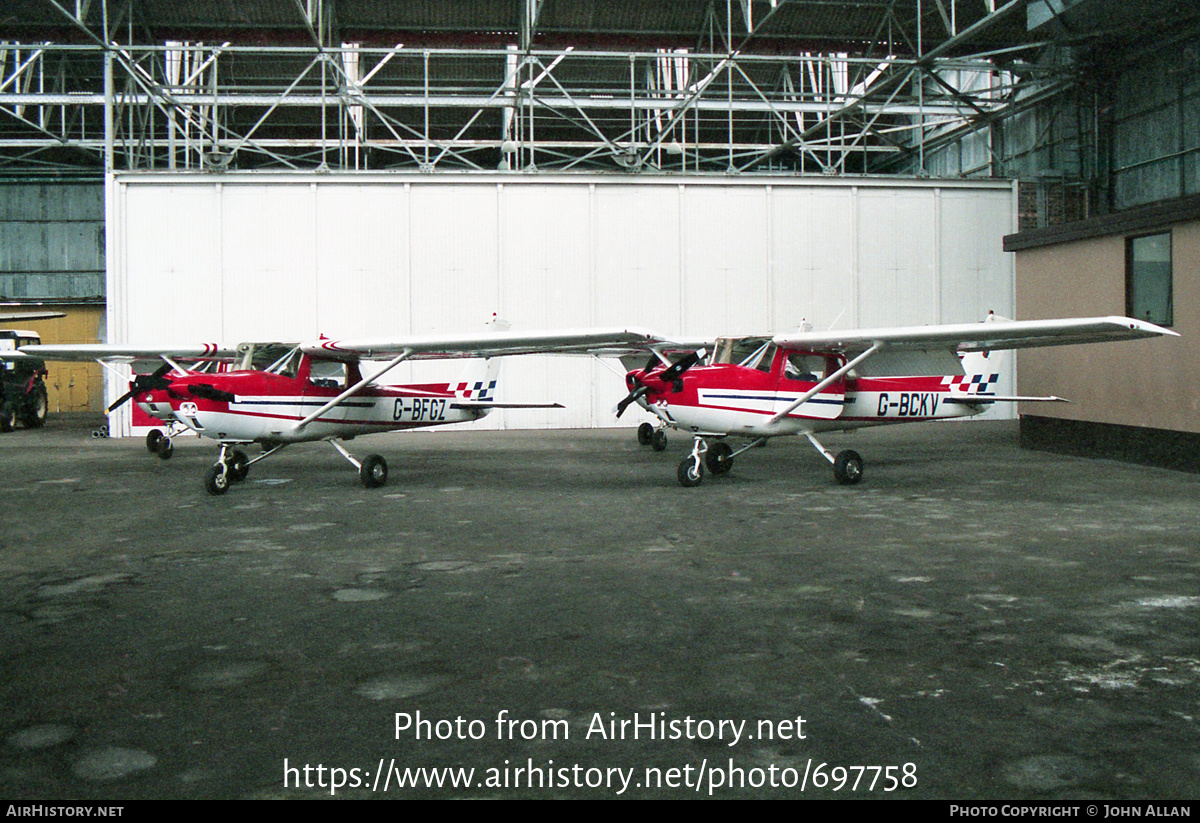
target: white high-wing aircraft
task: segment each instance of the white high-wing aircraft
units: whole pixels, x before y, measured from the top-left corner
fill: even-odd
[[[532,332],[489,331],[473,334],[334,340],[324,338],[289,346],[274,344],[279,356],[263,366],[253,356],[261,347],[244,345],[242,362],[229,371],[203,372],[181,366],[177,360],[203,360],[228,356],[229,351],[218,346],[40,345],[21,348],[25,354],[53,360],[163,358],[168,366],[140,384],[136,380],[126,396],[165,419],[164,402],[177,423],[220,444],[219,458],[206,477],[206,487],[211,494],[225,494],[231,483],[246,479],[249,467],[293,443],[326,440],[356,468],[364,487],[381,487],[387,480],[387,463],[378,453],[359,460],[348,452],[340,441],[372,433],[473,421],[498,408],[549,408],[559,404],[504,404],[494,400],[500,356],[545,353],[599,353],[644,348],[656,341],[645,333],[626,329],[600,330]],[[415,359],[477,358],[457,382],[381,386],[377,381],[401,363]],[[359,361],[387,359],[381,368],[364,377]],[[253,443],[262,444],[263,453],[250,459],[240,447]]]
[[[771,436],[802,435],[832,464],[835,478],[841,485],[858,483],[864,470],[861,456],[849,449],[834,455],[815,438],[818,433],[881,425],[973,416],[998,402],[1062,400],[1056,397],[999,396],[994,391],[1000,372],[994,352],[1020,348],[1082,344],[1178,335],[1148,322],[1120,316],[1018,321],[989,316],[988,322],[717,338],[711,354],[697,351],[672,362],[661,343],[647,347],[656,355],[644,368],[629,370],[625,380],[630,393],[616,406],[618,416],[633,402],[657,416],[660,429],[644,422],[639,429],[639,443],[665,449],[667,427],[693,435],[693,452],[678,465],[677,476],[683,486],[700,485],[706,468],[715,475],[731,470],[734,457]],[[751,443],[735,451],[721,438],[746,437]]]

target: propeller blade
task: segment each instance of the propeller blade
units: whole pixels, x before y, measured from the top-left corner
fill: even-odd
[[[130,383],[130,389],[106,409],[109,413],[134,397],[144,392],[169,388],[171,381],[164,376],[174,368],[169,364],[164,364],[152,373],[134,376]]]
[[[616,415],[618,419],[631,404],[646,394],[650,389],[644,385],[640,385],[629,393],[624,399],[619,402],[615,408]]]
[[[136,387],[131,389],[115,401],[107,408],[107,412],[111,413],[123,404],[140,392]]]
[[[140,375],[134,378],[133,385],[144,391],[167,388],[172,381],[166,378],[166,374],[170,372],[173,367],[169,364],[164,364],[149,375]]]
[[[665,382],[669,382],[677,378],[701,360],[705,353],[703,349],[691,353],[685,356],[663,371],[658,377]]]
[[[236,401],[236,396],[232,393],[216,388],[210,384],[200,383],[188,384],[187,389],[193,396],[218,402],[224,402],[231,403]]]

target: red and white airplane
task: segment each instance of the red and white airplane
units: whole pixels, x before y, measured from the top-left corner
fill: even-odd
[[[205,477],[207,491],[223,495],[233,483],[246,479],[250,466],[295,443],[326,440],[357,469],[363,486],[374,489],[387,483],[387,462],[377,453],[358,460],[340,442],[365,434],[474,421],[497,408],[552,408],[560,405],[497,403],[495,396],[500,356],[543,353],[594,353],[650,346],[655,341],[644,333],[625,329],[522,333],[500,331],[448,336],[411,336],[388,339],[320,339],[298,344],[242,344],[238,365],[227,371],[203,372],[181,366],[179,360],[205,361],[229,355],[220,346],[150,347],[101,344],[67,346],[49,345],[22,347],[22,353],[47,359],[131,360],[159,356],[168,364],[148,381],[136,382],[119,402],[132,398],[149,414],[166,421],[165,401],[175,422],[220,444],[218,460]],[[459,381],[385,386],[379,379],[406,360],[476,358]],[[255,443],[262,445],[262,453],[250,459],[241,447]]]
[[[238,348],[236,363],[234,352],[211,346],[171,353],[159,353],[157,359],[146,353],[138,357],[111,354],[95,358],[121,381],[126,376],[115,369],[109,361],[128,361],[133,362],[159,359],[167,361],[151,372],[135,373],[129,381],[129,390],[107,407],[109,415],[125,403],[132,400],[136,410],[133,414],[133,425],[140,426],[161,424],[163,428],[151,428],[145,439],[147,450],[164,460],[172,458],[174,450],[173,437],[188,431],[187,427],[176,419],[171,405],[169,387],[174,380],[190,374],[205,374],[229,371],[238,363],[245,363],[242,368],[252,368],[248,357],[243,358],[247,345]]]
[[[662,344],[648,347],[656,356],[643,368],[630,370],[625,379],[630,392],[616,407],[618,416],[635,401],[658,418],[660,429],[643,422],[638,431],[639,442],[661,451],[666,446],[666,427],[693,435],[692,453],[678,465],[677,477],[684,486],[700,485],[706,468],[715,475],[729,472],[736,456],[773,436],[802,435],[832,464],[835,479],[842,484],[857,484],[863,475],[863,458],[852,449],[833,454],[817,440],[816,434],[880,425],[959,418],[980,414],[996,402],[1062,400],[1056,397],[998,396],[994,390],[1001,373],[995,352],[1019,348],[1105,342],[1178,334],[1147,322],[1124,317],[1011,321],[989,315],[988,322],[824,332],[803,331],[779,335],[718,338],[706,362],[703,349],[672,362]],[[721,438],[747,438],[752,442],[735,450]]]

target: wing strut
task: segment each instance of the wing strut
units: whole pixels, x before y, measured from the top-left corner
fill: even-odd
[[[790,413],[851,371],[855,367],[883,348],[886,344],[882,341],[875,341],[871,347],[822,380],[785,409],[768,420],[767,425],[775,423],[787,417]]]
[[[293,426],[292,431],[297,432],[316,419],[331,409],[339,405],[347,399],[359,393],[374,381],[410,357],[413,353],[413,349],[405,349],[401,354],[389,361],[383,369],[369,378],[365,378],[339,395]]]

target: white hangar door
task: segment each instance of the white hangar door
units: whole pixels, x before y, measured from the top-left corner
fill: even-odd
[[[112,177],[108,191],[108,339],[140,343],[303,339],[322,334],[334,337],[465,331],[477,328],[497,312],[518,330],[637,325],[690,337],[786,330],[807,322],[818,328],[982,320],[989,310],[1012,316],[1014,267],[1001,239],[1013,230],[1013,189],[1008,183],[787,178],[355,174],[125,174]],[[499,398],[511,402],[561,402],[565,410],[498,411],[476,425],[487,428],[589,427],[615,425],[611,409],[625,392],[616,367],[585,358],[512,357],[502,366]],[[456,377],[461,363],[404,365],[392,380],[438,380]],[[129,432],[127,417],[112,421],[116,432]],[[635,413],[620,420],[622,426],[638,423]],[[126,389],[112,384],[109,400]]]

